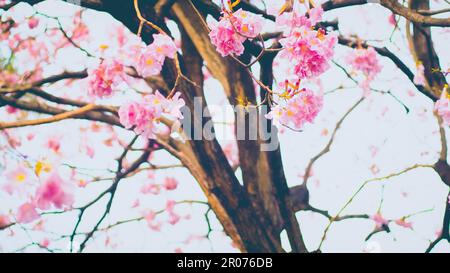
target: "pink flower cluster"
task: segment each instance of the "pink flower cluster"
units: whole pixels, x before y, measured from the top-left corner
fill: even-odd
[[[272,108],[272,111],[267,114],[266,118],[274,120],[274,122],[287,126],[294,129],[299,130],[303,127],[305,123],[312,123],[322,108],[323,104],[323,97],[315,94],[309,89],[303,89],[296,94],[287,100],[285,105],[279,104]]]
[[[248,39],[253,39],[262,31],[263,25],[263,21],[262,16],[249,13],[240,9],[233,13],[229,12],[225,12],[218,22],[209,22],[209,27],[211,28],[210,37],[211,41],[215,46],[218,52],[224,57],[231,54],[240,55],[244,52],[244,48],[243,43]]]
[[[347,56],[346,60],[349,65],[351,65],[354,70],[362,72],[367,78],[373,79],[381,70],[381,65],[380,65],[377,57],[377,53],[373,47],[368,47],[367,49],[363,48],[359,48],[355,49]]]
[[[382,68],[379,62],[377,57],[377,53],[373,47],[368,47],[367,49],[363,48],[359,48],[355,49],[347,56],[346,60],[349,65],[356,71],[362,72],[365,76],[365,80],[360,84],[364,92],[366,97],[370,91],[370,84],[381,70]]]
[[[139,46],[134,48],[134,52],[137,56],[137,62],[136,69],[139,74],[144,77],[147,77],[159,74],[161,70],[166,57],[173,58],[177,52],[177,48],[174,42],[169,36],[161,34],[153,34],[154,42],[146,47]],[[95,68],[89,71],[89,82],[88,95],[101,98],[111,96],[112,92],[123,82],[127,82],[128,76],[125,70],[126,66],[123,62],[108,59],[103,61]]]
[[[16,214],[17,221],[21,223],[29,223],[39,218],[40,217],[37,209],[46,210],[53,208],[62,209],[71,208],[74,201],[73,195],[71,192],[71,185],[63,180],[57,172],[53,172],[38,186],[35,192],[28,201],[20,206]],[[32,185],[29,180],[30,173],[22,167],[19,167],[7,175],[13,179],[5,186],[5,190],[10,194],[16,193],[22,193]]]
[[[159,123],[159,119],[164,115],[168,116],[168,118],[174,118],[179,119],[183,118],[181,111],[181,109],[185,104],[184,100],[180,98],[181,93],[177,92],[173,97],[169,99],[165,97],[157,90],[155,93],[144,97],[142,101],[138,102],[134,101],[125,104],[120,107],[119,112],[120,121],[125,128],[128,129],[134,128],[134,130],[137,134],[141,134],[145,137],[153,139],[158,131],[157,124]]]
[[[435,110],[439,116],[441,116],[443,120],[443,126],[449,126],[450,124],[450,99],[447,91],[445,90],[444,90],[440,98],[435,104]]]
[[[337,36],[333,33],[328,34],[322,29],[314,30],[313,26],[321,20],[323,11],[321,8],[314,8],[309,11],[309,18],[304,15],[300,15],[295,11],[288,13],[284,13],[277,17],[277,25],[282,26],[286,37],[279,41],[283,45],[283,49],[279,55],[288,59],[293,67],[294,73],[299,79],[314,78],[320,75],[329,68],[329,62],[334,53],[334,47],[337,41]]]
[[[100,63],[97,67],[89,71],[89,75],[88,78],[89,82],[88,93],[90,96],[97,97],[101,98],[111,96],[113,91],[124,79],[124,66],[120,63],[116,61],[105,60]]]
[[[136,68],[139,74],[144,77],[147,77],[159,74],[162,68],[164,61],[166,57],[173,58],[178,50],[173,40],[169,36],[161,34],[153,34],[154,42],[143,49],[139,56],[139,60]]]

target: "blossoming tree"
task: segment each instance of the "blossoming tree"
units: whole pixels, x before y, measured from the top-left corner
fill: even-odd
[[[0,212],[1,248],[6,251],[96,251],[105,249],[128,250],[115,236],[132,238],[133,224],[145,225],[145,235],[170,233],[153,251],[181,251],[198,241],[210,241],[213,251],[272,252],[339,251],[339,247],[326,249],[337,223],[357,221],[370,224],[369,232],[364,226],[362,243],[376,236],[388,236],[396,228],[416,232],[407,236],[420,237],[426,233],[410,219],[429,214],[435,215],[431,221],[421,220],[434,233],[418,243],[423,251],[448,250],[450,217],[450,167],[447,161],[447,128],[450,123],[449,88],[446,81],[450,56],[439,51],[449,38],[449,1],[395,0],[365,1],[354,0],[298,1],[127,0],[37,1],[0,0],[0,131],[2,139],[0,143]],[[322,192],[327,199],[337,198],[333,206],[320,207],[319,172],[335,172],[334,177],[320,179],[331,185],[340,173],[331,167],[341,162],[329,162],[328,167],[317,164],[332,154],[342,127],[364,105],[368,106],[363,115],[374,117],[381,106],[382,112],[374,123],[389,123],[389,110],[395,107],[396,116],[416,116],[415,124],[427,138],[424,152],[397,151],[416,162],[395,160],[386,167],[373,162],[381,152],[390,141],[385,132],[375,131],[383,140],[379,145],[369,140],[368,175],[356,176],[359,184],[347,185],[346,191]],[[402,197],[385,194],[387,185],[382,184],[382,194],[367,196],[357,213],[348,210],[373,182],[381,183],[427,168],[437,189],[430,194],[410,186],[401,193],[405,199],[410,192],[437,202],[432,208],[424,200],[416,209],[399,205]],[[355,25],[352,34],[340,23],[361,12],[376,12],[377,22]],[[236,106],[232,116],[221,120],[216,107]],[[355,142],[348,142],[337,159],[343,162]],[[390,215],[383,202],[391,202],[401,211]],[[210,133],[227,132],[232,138],[206,137],[205,132]],[[320,223],[301,218],[301,213],[320,218]],[[356,174],[358,166],[349,162],[346,172]],[[188,229],[187,238],[170,240]],[[262,137],[261,127],[267,128],[270,138]],[[385,34],[372,38],[365,31]],[[346,230],[354,233],[357,227],[351,223]],[[421,176],[407,178],[424,184]],[[367,154],[356,151],[357,159]],[[355,128],[362,125],[353,119]],[[337,106],[344,103],[344,111]],[[189,251],[203,251],[194,247]]]

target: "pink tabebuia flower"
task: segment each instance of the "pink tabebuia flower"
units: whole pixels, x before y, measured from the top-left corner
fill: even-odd
[[[120,63],[116,61],[112,60],[105,60],[100,63],[97,67],[89,71],[89,78],[88,76],[89,84],[88,93],[90,96],[97,97],[101,98],[111,96],[114,89],[121,83],[125,80],[126,75],[124,70],[124,66]]]
[[[10,221],[8,216],[6,215],[1,215],[0,213],[0,229],[4,228],[10,224]]]
[[[55,172],[50,175],[42,185],[40,185],[36,192],[35,198],[35,202],[37,207],[42,210],[46,210],[52,207],[59,208],[57,209],[70,208],[74,201],[72,193],[69,192],[69,185],[62,180],[58,173]]]
[[[139,74],[144,77],[148,77],[153,76],[159,74],[162,68],[164,59],[164,55],[160,54],[153,49],[155,48],[147,47],[142,52],[140,56],[139,61],[136,68]]]
[[[273,120],[277,123],[299,130],[303,127],[305,123],[312,123],[319,112],[322,108],[323,104],[323,100],[322,96],[315,95],[310,89],[303,89],[296,94],[289,98],[287,100],[286,104],[284,105],[279,104],[272,108],[272,111],[267,114],[266,117]]]
[[[349,65],[355,70],[364,73],[365,79],[361,84],[362,89],[364,90],[366,95],[370,92],[370,84],[378,73],[380,72],[382,67],[379,63],[377,56],[377,53],[373,47],[368,47],[367,49],[363,48],[359,48],[355,49],[347,56],[346,60]]]
[[[224,13],[218,22],[209,22],[209,27],[211,28],[210,37],[211,41],[215,46],[218,52],[224,57],[231,54],[240,55],[244,52],[243,42],[247,39],[255,38],[261,31],[263,26],[263,21],[261,16],[252,14],[246,11],[240,9],[233,13]]]
[[[440,100],[436,101],[435,106],[434,108],[437,113],[443,120],[443,126],[447,126],[450,125],[450,100],[448,92],[444,90],[441,95]]]
[[[178,181],[175,178],[171,177],[166,177],[164,181],[163,187],[167,190],[169,191],[174,190],[176,189],[178,185]]]
[[[405,228],[407,228],[412,229],[413,227],[412,223],[411,222],[407,222],[405,218],[400,218],[402,219],[397,219],[395,222],[396,224]]]
[[[161,224],[162,223],[154,221],[157,219],[155,219],[157,215],[154,211],[149,211],[145,212],[144,216],[143,216],[146,221],[149,228],[155,231],[160,231],[161,225]]]
[[[375,222],[376,226],[377,227],[379,228],[388,224],[389,223],[388,220],[387,220],[383,217],[381,213],[377,212],[376,214],[371,217],[371,219]]]
[[[20,194],[26,191],[27,189],[29,180],[32,175],[30,171],[22,165],[18,165],[18,166],[10,171],[7,171],[5,175],[7,181],[2,187],[7,193],[11,195],[15,193],[19,193]]]
[[[34,204],[30,203],[26,203],[22,205],[21,205],[18,210],[16,214],[16,218],[19,223],[23,223],[24,224],[32,222],[35,220],[37,220],[40,216],[36,210],[36,206]]]
[[[160,192],[160,185],[159,185],[152,183],[148,183],[150,184],[143,185],[141,188],[141,193],[146,194],[151,194],[158,195]]]
[[[148,138],[155,138],[155,134],[159,131],[156,126],[159,122],[159,120],[163,115],[170,119],[176,118],[174,119],[182,118],[181,111],[180,109],[184,106],[184,100],[180,98],[181,93],[176,93],[170,100],[157,91],[155,93],[144,97],[142,101],[138,102],[130,102],[125,104],[120,107],[119,112],[120,121],[125,128],[129,129],[134,128],[134,130],[137,134],[141,134]]]
[[[174,58],[175,55],[178,49],[175,43],[172,39],[172,38],[167,35],[159,34],[154,34],[153,37],[154,41],[153,42],[149,47],[154,49],[157,53],[163,56],[170,58]]]
[[[152,36],[154,39],[153,43],[143,48],[139,56],[138,64],[136,68],[139,74],[144,77],[148,77],[153,76],[159,74],[162,68],[164,61],[166,57],[174,58],[176,53],[178,49],[174,42],[169,36],[161,34],[156,34]]]
[[[30,17],[32,18],[28,19],[28,26],[31,30],[32,29],[36,28],[39,24],[39,19],[35,17]]]
[[[327,34],[325,30],[321,29],[315,30],[311,27],[321,20],[323,10],[319,8],[310,9],[310,17],[308,18],[295,12],[283,14],[277,18],[277,25],[283,26],[285,38],[279,40],[284,49],[280,52],[280,57],[286,57],[292,65],[294,74],[301,79],[317,77],[326,71],[329,67],[329,63],[334,53],[334,47],[337,41],[337,36],[333,33]]]

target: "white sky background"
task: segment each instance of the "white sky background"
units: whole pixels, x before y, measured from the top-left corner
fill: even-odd
[[[391,92],[412,110],[407,114],[402,106],[390,96],[373,93],[343,123],[328,154],[319,159],[313,167],[314,174],[309,183],[311,204],[334,215],[365,180],[398,172],[417,163],[431,164],[436,161],[440,147],[437,121],[432,114],[432,102],[419,93],[407,78],[387,59],[379,56],[383,69],[371,86],[374,88]],[[367,243],[363,239],[374,229],[373,220],[355,219],[334,223],[322,248],[324,252],[359,252],[364,251],[401,252],[423,252],[441,228],[445,202],[449,190],[432,169],[416,169],[401,176],[367,185],[343,214],[375,214],[383,196],[382,214],[389,220],[430,209],[434,210],[411,217],[414,231],[390,224],[391,233],[377,233]],[[203,236],[208,229],[204,219],[205,205],[178,205],[175,210],[182,215],[191,215],[191,219],[186,219],[174,226],[164,225],[161,232],[150,231],[145,222],[135,222],[117,227],[106,233],[96,233],[85,251],[158,252],[173,252],[177,247],[186,252],[235,252],[216,219],[211,219],[214,230],[211,242],[203,239],[185,243],[193,235]],[[285,173],[290,186],[301,184],[301,176],[310,158],[323,149],[338,119],[360,98],[362,91],[358,87],[339,91],[325,96],[324,108],[313,125],[306,126],[303,132],[284,131],[280,137]],[[88,126],[83,122],[70,120],[54,124],[15,130],[16,134],[22,136],[24,144],[17,150],[34,158],[48,157],[56,163],[57,159],[43,147],[45,139],[50,136],[64,136],[63,162],[91,169],[115,168],[114,160],[121,152],[121,147],[107,148],[101,143],[107,136],[107,132],[91,134],[87,141],[97,150],[93,160],[80,153],[82,138],[76,125]],[[185,169],[157,170],[155,181],[159,183],[167,176],[175,177],[180,181],[178,190],[156,196],[139,194],[139,188],[149,180],[144,173],[121,182],[109,216],[103,225],[139,216],[146,209],[158,210],[164,208],[167,199],[182,200],[204,200],[203,194],[195,181]],[[386,46],[395,53],[415,72],[415,67],[408,50],[404,35],[405,20],[400,20],[400,30],[395,33],[391,44],[388,40],[393,28],[388,22],[390,12],[375,3],[363,6],[346,8],[325,13],[325,21],[338,18],[340,31],[346,36],[354,34],[365,40],[384,40],[371,44]],[[54,238],[52,233],[70,234],[75,223],[75,212],[62,215],[44,216],[46,233],[33,231],[26,232],[19,226],[0,232],[0,250],[7,252],[16,250],[30,243],[30,239],[38,242],[45,238]],[[81,45],[94,52],[99,45],[111,41],[112,24],[118,24],[108,15],[90,11],[83,14],[95,41]],[[308,212],[298,212],[298,216],[307,246],[311,250],[316,250],[328,220],[321,215]],[[47,72],[52,73],[62,67],[78,70],[87,62],[77,50],[68,50],[58,55],[58,61]],[[449,31],[434,27],[432,36],[444,70],[450,66],[450,55],[448,51]],[[332,65],[331,69],[320,77],[325,91],[332,90],[340,85],[354,86],[340,69]],[[102,189],[109,187],[109,182],[100,182],[76,191],[76,207],[91,201]],[[224,105],[226,99],[217,80],[211,79],[206,82],[205,91],[209,103]],[[48,1],[39,6],[39,11],[56,16],[73,14],[73,7],[59,2]],[[80,231],[88,231],[102,214],[106,199],[89,210],[80,227]],[[0,192],[0,214],[15,208],[22,202]],[[156,152],[152,162],[157,165],[178,163],[165,152]],[[350,49],[337,45],[334,60],[342,64]],[[104,103],[117,105],[135,95],[125,92]],[[53,88],[56,95],[87,91],[78,88],[64,90]],[[52,243],[49,247],[67,250],[68,239]],[[450,252],[449,243],[442,242],[434,248],[436,252]],[[28,143],[23,139],[31,130],[37,134],[37,140]],[[443,1],[432,1],[432,10],[446,7]],[[285,70],[275,68],[277,80],[284,80]],[[131,139],[132,133],[119,130],[121,138]],[[139,209],[131,209],[132,203],[139,197],[141,204]],[[381,170],[375,176],[369,168],[375,164]],[[373,158],[371,147],[378,147],[378,153]],[[34,246],[25,251],[42,251]],[[110,237],[110,245],[105,247],[105,239]],[[61,172],[68,174],[68,168],[62,167]],[[217,124],[218,134],[224,125]],[[0,184],[4,181],[0,168]],[[325,128],[329,135],[321,135]],[[414,91],[414,96],[409,95],[409,90]],[[277,59],[282,67],[284,61]],[[12,151],[7,156],[14,158]],[[33,224],[23,227],[33,228]],[[257,67],[253,72],[258,75]]]

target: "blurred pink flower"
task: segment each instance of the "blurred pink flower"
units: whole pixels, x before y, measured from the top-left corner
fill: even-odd
[[[36,192],[35,198],[35,202],[37,207],[42,210],[46,210],[52,207],[59,208],[57,209],[70,208],[74,201],[73,195],[69,191],[69,187],[56,172],[53,172],[46,180],[43,184],[40,185]]]
[[[0,214],[0,229],[4,228],[10,224],[10,221],[8,216],[6,215],[4,215]]]
[[[166,177],[164,181],[163,187],[167,190],[169,191],[174,190],[176,189],[178,185],[178,181],[175,178],[171,177]]]
[[[21,205],[18,210],[16,216],[17,221],[24,224],[32,222],[40,217],[41,216],[37,213],[35,205],[34,205],[31,203],[26,203],[22,205]]]
[[[32,29],[36,28],[39,24],[39,19],[35,17],[32,17],[28,19],[28,25],[30,29]]]
[[[323,104],[323,100],[322,96],[315,95],[310,89],[303,89],[296,94],[292,97],[287,99],[286,105],[279,104],[272,108],[272,111],[267,114],[266,118],[274,120],[274,122],[279,123],[286,126],[291,126],[295,129],[299,130],[303,127],[305,123],[312,123],[322,108]]]
[[[376,214],[371,217],[371,218],[375,223],[378,228],[379,228],[388,224],[388,220],[387,220],[383,217],[381,213],[377,212]]]
[[[411,222],[407,222],[405,218],[400,218],[395,221],[396,224],[405,228],[407,228],[412,229],[413,227],[413,226]]]
[[[449,96],[447,92],[447,91],[444,90],[441,95],[440,99],[435,103],[435,110],[439,116],[443,119],[443,125],[446,126],[450,125],[450,105]]]
[[[125,80],[125,76],[124,66],[120,63],[116,61],[112,60],[104,60],[96,67],[88,71],[89,76],[88,77],[89,85],[88,90],[88,94],[93,97],[97,97],[101,98],[111,96],[114,89],[121,83]]]

